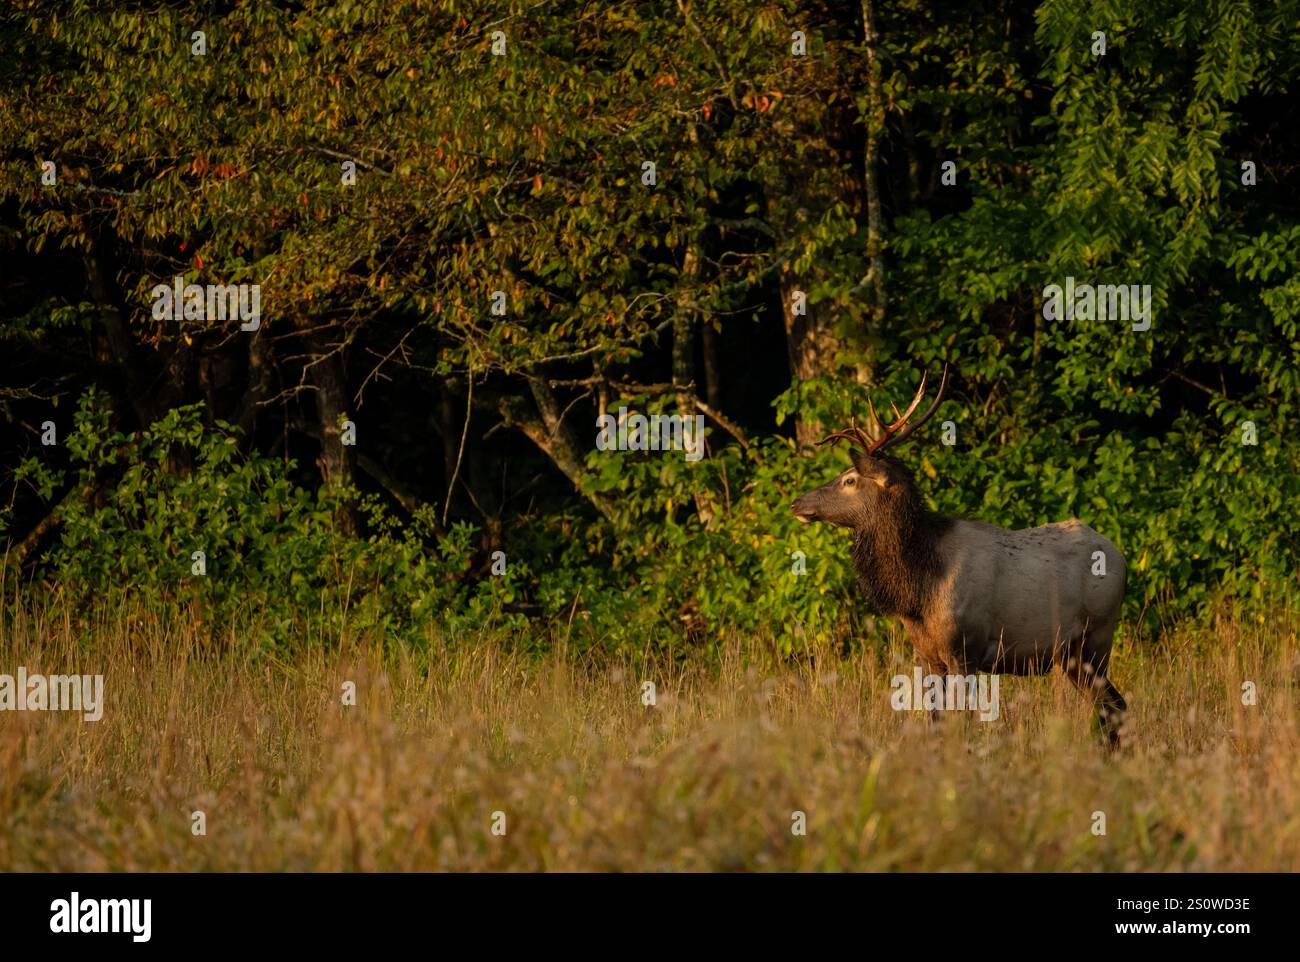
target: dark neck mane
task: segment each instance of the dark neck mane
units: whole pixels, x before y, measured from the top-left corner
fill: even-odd
[[[900,489],[890,496],[887,510],[855,531],[853,558],[860,586],[874,608],[882,614],[921,619],[924,611],[924,602],[942,573],[942,562],[938,552],[938,542],[953,522],[951,518],[926,510],[910,478],[893,487]]]

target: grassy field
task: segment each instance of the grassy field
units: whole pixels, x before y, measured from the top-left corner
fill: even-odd
[[[886,651],[842,659],[828,653],[796,668],[774,666],[761,644],[737,640],[720,663],[673,668],[585,661],[558,651],[543,659],[513,654],[498,637],[462,638],[424,654],[379,655],[355,640],[284,663],[198,642],[195,631],[123,609],[102,615],[88,637],[67,611],[26,605],[0,625],[1,671],[104,673],[104,718],[93,723],[67,712],[0,712],[0,870],[1300,870],[1300,788],[1296,619],[1172,634],[1160,647],[1119,647],[1112,675],[1130,703],[1124,751],[1103,752],[1090,711],[1062,677],[1001,680],[1002,718],[988,724],[955,712],[940,723],[889,707],[889,678],[911,670],[910,650],[900,637]],[[1259,704],[1242,706],[1242,681],[1255,682]],[[656,682],[657,705],[642,706],[642,681]],[[206,836],[191,834],[191,812],[205,812]],[[346,680],[356,683],[356,706],[340,704]],[[795,811],[806,812],[806,836],[791,832]],[[492,834],[493,812],[505,813],[505,835]],[[1094,812],[1105,812],[1106,835],[1093,834]]]

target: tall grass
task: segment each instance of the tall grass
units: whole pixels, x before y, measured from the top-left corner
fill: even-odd
[[[131,608],[79,613],[30,602],[12,607],[0,628],[1,672],[104,673],[104,719],[91,724],[70,713],[0,712],[0,868],[12,870],[1300,870],[1300,784],[1296,620],[1183,631],[1157,647],[1119,647],[1112,674],[1131,705],[1123,752],[1103,752],[1091,711],[1063,678],[1002,679],[1002,718],[987,724],[956,712],[940,723],[889,707],[890,676],[912,670],[907,642],[844,659],[826,651],[793,665],[773,663],[762,640],[735,639],[720,660],[663,664],[583,660],[557,646],[546,656],[524,654],[496,634],[432,640],[426,651],[391,651],[357,638],[283,660],[231,644],[212,645],[210,630]],[[342,684],[356,683],[357,706],[341,705]],[[642,681],[656,683],[656,706],[642,705]],[[1258,705],[1241,704],[1244,681],[1257,685]],[[206,836],[191,834],[194,811],[206,813]],[[795,811],[806,813],[807,835],[791,833]],[[493,812],[505,813],[505,835],[492,835]],[[1094,834],[1095,812],[1105,813],[1105,835]]]

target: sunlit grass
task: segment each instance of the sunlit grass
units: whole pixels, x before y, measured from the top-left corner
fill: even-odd
[[[1130,703],[1126,748],[1113,757],[1103,750],[1089,709],[1063,678],[1002,679],[1002,718],[993,724],[953,715],[940,724],[889,707],[890,676],[911,671],[910,649],[898,638],[885,653],[811,658],[795,667],[771,664],[768,644],[736,638],[720,662],[661,667],[579,659],[559,649],[544,658],[516,653],[490,632],[395,655],[359,639],[285,660],[242,654],[235,644],[216,650],[194,630],[126,607],[102,614],[87,638],[67,611],[25,604],[0,625],[1,671],[102,673],[106,676],[104,720],[90,724],[69,713],[0,712],[0,868],[11,870],[1300,870],[1300,777],[1294,620],[1186,631],[1155,648],[1119,648],[1112,675]],[[207,836],[191,834],[191,812],[206,813]],[[1258,686],[1258,705],[1241,705],[1242,682]],[[657,705],[642,705],[642,681],[655,682]],[[357,685],[357,706],[341,705],[342,684]],[[791,834],[795,811],[807,813],[807,836]],[[505,812],[506,835],[491,834],[493,812]],[[1093,835],[1094,812],[1105,812],[1106,835]]]

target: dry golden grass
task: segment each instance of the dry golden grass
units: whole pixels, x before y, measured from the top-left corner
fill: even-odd
[[[0,626],[1,672],[105,673],[105,713],[96,724],[67,713],[0,712],[0,870],[1300,870],[1300,770],[1295,689],[1296,627],[1293,620],[1180,634],[1158,649],[1120,648],[1113,675],[1130,703],[1127,747],[1115,757],[1103,752],[1088,708],[1062,678],[1002,679],[1002,719],[991,724],[955,714],[939,725],[889,706],[889,676],[910,670],[910,651],[900,638],[886,652],[780,669],[739,641],[719,665],[664,669],[586,663],[560,652],[541,660],[513,654],[495,637],[467,638],[427,654],[375,654],[354,641],[286,663],[206,650],[189,630],[119,610],[90,638],[80,638],[67,614],[26,606]],[[658,706],[641,706],[641,680],[657,684]],[[358,706],[340,705],[341,683],[357,682]],[[1241,705],[1242,681],[1258,685],[1259,705]],[[207,836],[190,834],[193,810],[206,812]],[[807,813],[807,836],[790,832],[795,810]],[[494,811],[507,813],[504,837],[489,832]],[[1091,833],[1096,811],[1106,813],[1106,836]]]

